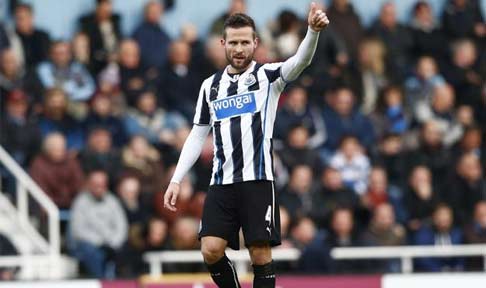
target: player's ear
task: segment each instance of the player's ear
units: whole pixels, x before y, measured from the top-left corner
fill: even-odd
[[[224,38],[221,38],[220,42],[222,46],[224,46],[226,41],[225,40]]]
[[[255,48],[257,48],[260,42],[260,39],[257,37],[255,37],[254,40],[254,44]]]

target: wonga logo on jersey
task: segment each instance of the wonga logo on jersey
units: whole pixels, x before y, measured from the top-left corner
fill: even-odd
[[[252,113],[256,111],[255,96],[253,92],[251,93],[242,94],[221,99],[213,101],[212,103],[215,113],[217,119],[219,120],[239,115],[246,113]]]

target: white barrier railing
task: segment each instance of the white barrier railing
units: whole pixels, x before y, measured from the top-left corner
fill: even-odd
[[[331,256],[335,259],[347,260],[358,259],[400,259],[402,271],[404,273],[409,273],[413,272],[413,259],[423,257],[450,257],[473,256],[482,256],[484,268],[486,272],[486,244],[472,244],[468,245],[433,246],[399,246],[377,247],[359,247],[337,248],[332,249]]]
[[[203,259],[201,251],[174,251],[152,252],[148,252],[144,254],[144,260],[149,263],[150,275],[155,277],[160,276],[163,272],[162,265],[166,263],[203,263]],[[234,262],[237,272],[241,275],[248,274],[248,265],[250,262],[249,254],[247,249],[237,251],[229,250],[226,251],[227,256]],[[296,261],[300,256],[300,250],[293,248],[279,248],[272,250],[272,257],[274,261]]]

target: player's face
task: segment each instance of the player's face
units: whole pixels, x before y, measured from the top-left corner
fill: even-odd
[[[226,37],[222,40],[222,44],[225,48],[226,57],[228,62],[234,69],[238,71],[245,70],[251,62],[253,60],[253,56],[258,43],[258,39],[254,37],[254,30],[250,27],[232,28],[228,27],[225,32]]]

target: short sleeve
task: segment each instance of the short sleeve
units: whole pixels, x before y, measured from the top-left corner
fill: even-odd
[[[209,109],[209,105],[207,101],[207,95],[204,83],[205,84],[207,82],[205,82],[202,83],[197,102],[193,123],[197,125],[210,125],[211,123],[211,119]]]

